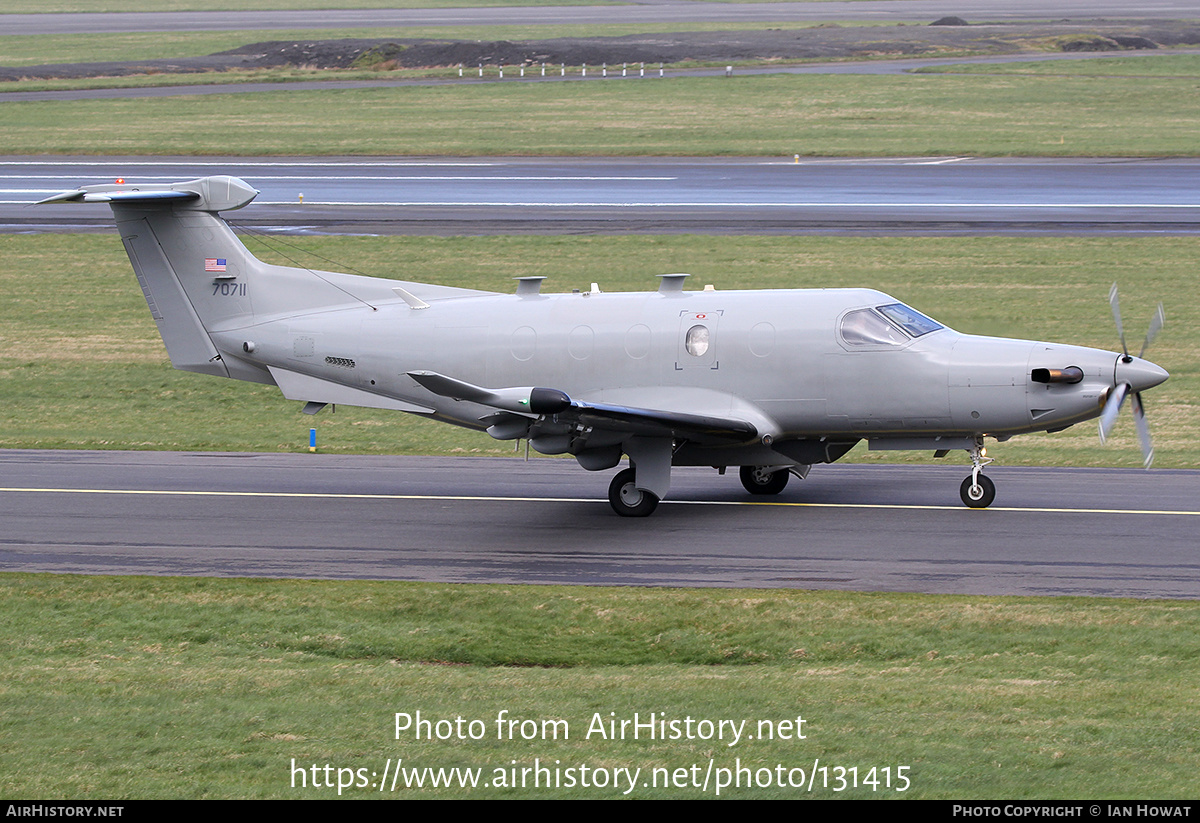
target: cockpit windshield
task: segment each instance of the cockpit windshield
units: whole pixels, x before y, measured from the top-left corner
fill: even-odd
[[[915,338],[943,328],[942,325],[912,308],[902,303],[895,303],[876,307],[878,311],[902,329],[909,335]]]
[[[843,341],[851,347],[890,348],[904,346],[909,340],[943,328],[940,324],[908,306],[900,303],[894,303],[875,307],[874,309],[861,309],[849,312],[843,316],[840,326],[840,334]]]

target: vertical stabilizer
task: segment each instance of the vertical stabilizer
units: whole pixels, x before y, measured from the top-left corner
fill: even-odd
[[[111,206],[128,255],[148,305],[175,368],[227,377],[233,377],[207,332],[220,325],[250,322],[253,315],[248,279],[257,262],[216,212],[220,210],[240,208],[251,201],[258,193],[236,177],[213,177],[165,185],[120,184],[91,186],[53,196],[41,202],[103,202]]]
[[[372,313],[379,304],[403,301],[413,308],[429,307],[428,300],[477,295],[483,292],[265,263],[254,257],[217,212],[242,208],[259,193],[237,177],[220,176],[169,184],[108,184],[87,186],[46,198],[42,203],[106,203],[112,208],[121,237],[174,368],[264,383],[275,383],[268,369],[243,356],[241,330],[315,313],[349,309]]]

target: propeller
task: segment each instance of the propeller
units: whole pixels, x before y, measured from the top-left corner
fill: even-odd
[[[1145,413],[1141,390],[1135,388],[1131,382],[1121,380],[1121,365],[1131,365],[1136,359],[1129,355],[1120,310],[1117,283],[1110,288],[1109,300],[1121,342],[1123,354],[1116,369],[1117,381],[1108,396],[1099,419],[1099,433],[1101,444],[1105,443],[1115,423],[1125,398],[1132,394],[1131,406],[1146,469],[1152,465],[1154,450]],[[1165,315],[1161,302],[1150,322],[1146,336],[1137,359],[1141,359],[1165,323]],[[1127,376],[1134,377],[1132,371]],[[1158,381],[1148,385],[1156,385]]]

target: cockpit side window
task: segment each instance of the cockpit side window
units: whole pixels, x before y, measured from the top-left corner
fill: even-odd
[[[898,347],[908,342],[908,337],[872,309],[862,309],[849,312],[843,316],[840,326],[840,334],[843,341],[852,347]]]

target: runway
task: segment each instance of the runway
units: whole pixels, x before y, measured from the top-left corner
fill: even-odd
[[[1200,159],[1083,159],[934,157],[886,158],[284,158],[0,158],[0,231],[112,231],[108,209],[66,205],[30,206],[34,201],[79,185],[122,178],[130,182],[169,182],[216,174],[238,175],[262,192],[250,207],[226,215],[231,221],[261,230],[301,233],[389,234],[585,233],[700,233],[795,234],[821,232],[936,233],[1186,234],[1200,230]]]
[[[964,465],[820,466],[772,500],[750,499],[734,477],[705,469],[676,469],[671,494],[651,518],[630,520],[613,515],[605,498],[610,472],[588,473],[569,460],[142,452],[1,451],[0,570],[68,573],[353,578],[472,582],[811,588],[945,593],[1180,598],[1200,598],[1200,563],[1194,534],[1200,519],[1200,471],[995,468],[998,500],[990,510],[966,510],[956,499]]]

